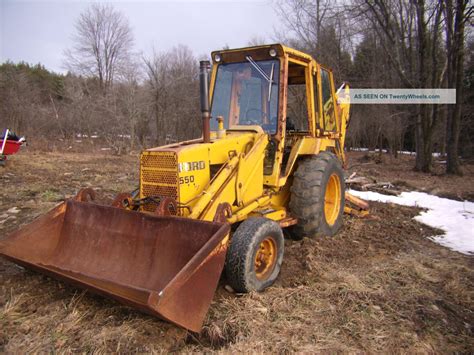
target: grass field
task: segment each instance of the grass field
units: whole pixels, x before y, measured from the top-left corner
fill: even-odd
[[[26,352],[142,352],[241,351],[282,353],[297,351],[406,352],[444,353],[449,352],[471,353],[474,348],[473,328],[474,322],[474,257],[459,254],[434,243],[426,237],[441,233],[411,219],[418,213],[417,209],[387,204],[371,203],[372,220],[364,220],[345,216],[343,229],[336,237],[285,241],[285,258],[280,277],[274,286],[260,294],[236,295],[225,290],[225,278],[221,280],[201,333],[195,334],[111,301],[0,260],[0,352],[17,353]],[[40,153],[26,151],[12,157],[5,168],[0,168],[0,238],[47,211],[64,199],[73,196],[79,188],[90,186],[96,188],[103,202],[110,201],[117,192],[134,190],[138,180],[138,157],[134,155],[120,157],[100,154]],[[474,179],[469,169],[464,177],[419,174],[409,171],[412,157],[403,157],[398,160],[386,157],[378,165],[360,153],[350,154],[351,171],[382,180],[394,181],[408,189],[417,189],[454,198],[472,198]]]

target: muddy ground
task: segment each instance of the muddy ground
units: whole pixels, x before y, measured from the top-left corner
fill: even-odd
[[[433,243],[428,237],[440,233],[411,219],[418,213],[416,209],[384,204],[371,203],[374,220],[362,220],[346,216],[343,230],[336,237],[285,241],[286,253],[281,275],[275,286],[260,294],[235,295],[224,290],[225,280],[221,281],[201,334],[195,334],[100,297],[0,260],[0,352],[129,352],[250,351],[255,352],[334,351],[373,352],[383,351],[408,352],[452,352],[471,353],[474,348],[473,328],[474,324],[474,259]],[[8,162],[7,167],[0,170],[0,238],[48,210],[84,186],[95,186],[104,200],[111,199],[116,192],[134,190],[138,177],[138,156],[116,156],[96,154],[59,154],[22,151]],[[405,157],[395,161],[388,157],[379,163],[361,153],[350,155],[351,170],[383,180],[398,180],[400,186],[461,198],[469,198],[474,191],[472,174],[468,171],[463,178],[420,174],[409,171],[413,158]]]

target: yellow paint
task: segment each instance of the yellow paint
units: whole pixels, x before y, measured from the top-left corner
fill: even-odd
[[[275,49],[280,63],[280,85],[278,91],[279,109],[278,116],[279,128],[277,136],[269,136],[258,126],[244,126],[232,124],[234,116],[238,117],[240,110],[239,101],[242,84],[238,77],[234,78],[230,93],[231,99],[229,129],[225,130],[222,119],[218,120],[218,130],[211,133],[211,143],[204,143],[199,139],[150,149],[143,152],[141,156],[140,181],[140,198],[155,196],[170,196],[176,199],[180,207],[186,204],[187,208],[178,208],[177,214],[190,218],[205,220],[212,220],[220,203],[228,203],[231,207],[233,215],[227,220],[231,223],[239,222],[252,215],[260,215],[277,221],[288,217],[287,207],[289,202],[292,177],[300,157],[315,155],[324,150],[329,150],[335,153],[344,161],[343,148],[349,114],[350,102],[343,100],[338,104],[338,96],[335,91],[332,72],[328,69],[331,88],[331,96],[328,102],[322,103],[321,86],[321,65],[310,56],[304,53],[281,45],[271,45],[222,51],[217,52],[225,54],[246,53],[254,51]],[[304,74],[307,100],[309,133],[289,133],[285,131],[289,65],[302,67],[293,72],[301,79],[300,72]],[[264,160],[271,142],[275,147],[271,175],[264,175]],[[323,130],[323,121],[331,109],[332,104],[335,130],[331,132]],[[210,98],[212,102],[219,63],[213,63],[210,86]],[[338,192],[331,190],[328,201],[335,201]],[[145,204],[141,209],[153,212],[154,204]],[[262,91],[262,97],[265,98],[266,92]],[[317,95],[313,92],[316,85]],[[349,90],[346,85],[345,92]]]
[[[256,275],[257,279],[262,280],[266,280],[271,274],[274,268],[276,262],[277,254],[277,248],[275,240],[272,237],[268,236],[261,242],[255,256],[254,265]]]
[[[247,153],[242,154],[238,166],[236,190],[236,201],[238,206],[244,206],[256,198],[263,194],[263,162],[265,155],[265,150],[268,143],[267,135],[261,134]]]
[[[251,213],[252,216],[259,217],[264,217],[275,221],[279,221],[287,217],[287,212],[285,208],[279,208],[275,206],[270,205],[269,207],[265,207],[260,209],[258,209]],[[273,209],[276,208],[278,209]]]
[[[324,208],[326,221],[329,226],[333,226],[336,221],[339,214],[340,208],[341,191],[340,186],[340,180],[338,175],[332,174],[329,178],[327,183],[325,195],[324,200]]]
[[[264,195],[255,200],[251,202],[247,205],[235,211],[231,218],[228,219],[229,223],[233,223],[241,221],[247,218],[249,214],[262,207],[268,206],[271,199],[271,197],[270,196]]]

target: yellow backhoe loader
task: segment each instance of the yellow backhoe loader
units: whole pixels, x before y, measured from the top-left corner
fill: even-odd
[[[319,235],[332,236],[341,228],[345,201],[345,188],[343,171],[346,128],[349,118],[349,101],[343,98],[350,88],[344,84],[336,91],[331,70],[316,62],[311,56],[279,44],[212,52],[212,69],[209,61],[200,62],[200,85],[203,128],[202,138],[145,150],[140,156],[140,185],[137,194],[120,193],[110,207],[94,203],[94,190],[82,189],[74,199],[67,200],[48,213],[0,241],[0,254],[15,262],[111,297],[193,331],[199,332],[223,270],[228,284],[237,292],[261,291],[273,284],[279,274],[284,254],[284,233],[295,239]]]

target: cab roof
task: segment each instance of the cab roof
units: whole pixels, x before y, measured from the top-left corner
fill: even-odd
[[[213,63],[226,62],[238,62],[245,61],[246,55],[251,55],[254,60],[271,59],[270,50],[273,49],[277,52],[274,57],[282,57],[286,55],[304,62],[310,62],[312,61],[317,62],[310,55],[295,49],[276,43],[278,44],[272,44],[239,48],[235,49],[229,49],[213,51],[211,55]],[[220,61],[216,61],[216,55],[220,56]]]

